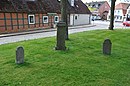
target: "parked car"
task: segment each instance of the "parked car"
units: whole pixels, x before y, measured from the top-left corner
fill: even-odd
[[[123,24],[125,26],[130,26],[130,21],[124,21]]]
[[[92,16],[91,20],[92,18],[92,21],[98,20],[101,20],[101,17],[99,16]]]

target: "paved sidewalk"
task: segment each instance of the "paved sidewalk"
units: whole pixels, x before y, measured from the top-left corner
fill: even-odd
[[[22,35],[31,34],[40,33],[47,32],[56,31],[56,28],[51,28],[49,29],[45,29],[35,30],[22,32],[13,33],[3,34],[0,35],[0,38],[14,36]],[[96,25],[91,25],[93,24],[89,25],[77,26],[67,27],[70,29],[75,29],[79,28],[92,27]]]
[[[0,45],[5,44],[17,42],[22,41],[35,39],[49,37],[56,36],[56,32],[57,34],[56,29],[47,29],[45,30],[39,30],[26,32],[14,33],[8,34],[4,34],[0,35]],[[81,32],[89,30],[95,30],[92,28],[95,28],[93,27],[97,25],[82,25],[84,26],[79,26],[69,27],[69,34],[76,33],[77,32]]]

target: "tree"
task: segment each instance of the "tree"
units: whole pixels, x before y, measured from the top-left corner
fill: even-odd
[[[111,0],[111,10],[110,19],[110,23],[109,30],[113,30],[114,24],[114,16],[115,4],[116,0]]]
[[[61,0],[61,21],[65,22],[66,24],[66,30],[65,39],[68,40],[69,39],[68,34],[68,27],[67,14],[67,9],[68,11],[67,4],[67,0]]]

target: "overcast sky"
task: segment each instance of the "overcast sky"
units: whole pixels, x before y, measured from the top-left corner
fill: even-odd
[[[85,3],[87,2],[98,1],[108,1],[106,0],[81,0]]]

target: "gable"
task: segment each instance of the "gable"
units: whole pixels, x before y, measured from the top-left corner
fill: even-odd
[[[120,3],[116,5],[115,8],[116,9],[122,9],[127,10],[127,9],[129,5],[130,4],[124,3]]]

